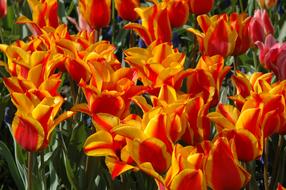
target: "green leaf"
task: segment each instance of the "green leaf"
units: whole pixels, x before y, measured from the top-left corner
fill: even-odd
[[[19,190],[20,189],[24,189],[24,184],[22,180],[20,175],[19,170],[18,170],[13,157],[9,149],[4,142],[0,141],[0,156],[3,157],[6,162],[7,162],[10,173],[13,178],[13,179],[15,183]]]
[[[285,40],[286,34],[286,21],[285,21],[280,32],[278,39],[279,42],[283,42],[281,41]]]
[[[67,157],[66,153],[63,150],[63,154],[65,166],[67,176],[70,183],[72,187],[72,189],[78,189],[78,187],[75,176],[73,170],[71,166],[70,160]]]

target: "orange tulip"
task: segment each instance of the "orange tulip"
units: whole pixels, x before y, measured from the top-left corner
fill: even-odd
[[[4,17],[7,13],[7,0],[0,0],[0,19]]]
[[[206,14],[212,9],[214,4],[214,0],[189,0],[189,4],[190,10],[191,12],[197,15]]]
[[[90,27],[94,29],[98,29],[106,26],[109,25],[111,17],[111,0],[79,0],[79,9],[81,14],[89,25],[90,25]]]
[[[150,45],[154,40],[158,44],[165,42],[170,42],[172,37],[171,25],[170,22],[166,6],[162,3],[158,3],[150,7],[138,8],[135,9],[142,21],[142,25],[137,23],[131,23],[124,26],[125,29],[131,29],[135,31],[142,39],[145,43],[146,45]]]
[[[233,52],[235,47],[237,36],[238,36],[236,30],[232,28],[227,15],[223,14],[224,15],[217,15],[210,17],[206,15],[202,15],[197,17],[197,21],[203,32],[201,32],[195,29],[191,28],[187,30],[195,34],[199,43],[201,53],[204,55],[212,56],[218,54],[224,57],[231,55]]]
[[[218,138],[214,143],[207,157],[205,168],[204,172],[206,176],[207,184],[209,187],[215,190],[230,190],[228,189],[236,190],[240,189],[248,183],[250,179],[250,175],[239,163],[234,156],[232,152],[231,147],[227,139],[223,138]]]
[[[118,13],[118,14],[122,19],[130,21],[135,21],[137,20],[139,16],[138,15],[135,11],[134,9],[139,7],[140,5],[140,0],[115,0],[115,7]]]

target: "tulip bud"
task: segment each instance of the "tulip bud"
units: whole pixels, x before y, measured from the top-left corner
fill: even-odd
[[[79,8],[82,15],[87,22],[90,26],[90,27],[94,29],[98,29],[106,26],[110,23],[111,15],[111,9],[110,11],[111,4],[111,0],[79,0]]]
[[[249,25],[249,33],[251,40],[252,44],[253,44],[257,41],[264,42],[265,38],[268,34],[272,34],[274,33],[274,29],[271,21],[268,14],[265,10],[256,10],[253,17],[252,18]]]
[[[118,14],[122,19],[130,21],[136,21],[138,19],[138,15],[135,11],[134,9],[140,6],[140,0],[115,0],[115,7],[118,13]]]
[[[172,0],[168,2],[167,6],[168,16],[172,27],[180,27],[184,25],[187,22],[189,14],[189,7],[187,3],[183,0]]]
[[[191,12],[197,15],[205,14],[209,12],[213,7],[214,3],[214,0],[189,0],[189,4],[190,10]]]
[[[258,3],[261,8],[264,8],[269,9],[277,5],[277,0],[257,0]]]
[[[0,18],[4,17],[7,13],[7,0],[0,0]]]

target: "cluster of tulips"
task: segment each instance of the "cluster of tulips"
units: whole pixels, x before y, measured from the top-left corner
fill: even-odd
[[[109,25],[111,16],[111,0],[79,0],[79,20],[75,23],[80,31],[76,34],[71,34],[66,25],[60,24],[56,12],[58,8],[57,0],[28,0],[32,13],[32,19],[22,16],[18,19],[18,23],[27,25],[33,34],[27,41],[19,40],[10,45],[0,45],[0,50],[4,52],[8,60],[5,67],[11,76],[3,80],[17,109],[12,124],[12,131],[15,139],[22,148],[31,152],[41,151],[48,146],[54,130],[61,122],[80,112],[89,115],[95,128],[93,134],[86,139],[83,149],[88,156],[103,156],[113,179],[128,171],[142,171],[154,178],[160,190],[210,189],[219,190],[241,189],[249,183],[251,176],[241,163],[255,160],[261,157],[267,144],[267,138],[274,134],[284,135],[286,131],[286,44],[277,42],[274,36],[274,30],[266,9],[256,10],[254,16],[236,13],[210,16],[206,15],[213,7],[214,0],[164,0],[160,2],[153,0],[148,7],[140,7],[140,0],[114,0],[120,18],[134,22],[124,25],[124,29],[136,31],[147,47],[131,47],[124,51],[124,61],[128,66],[124,68],[115,55],[116,48],[107,41],[98,41],[100,28]],[[171,44],[173,28],[182,27],[187,21],[190,13],[197,15],[198,28],[186,29],[196,36],[201,56],[195,68],[185,68],[186,56]],[[224,64],[225,57],[243,55],[250,47],[259,48],[259,60],[262,66],[272,72],[267,73],[255,72],[249,75]],[[83,93],[86,101],[82,102],[75,101],[71,110],[63,110],[62,106],[65,100],[60,93],[63,72],[67,74]],[[225,104],[220,101],[222,84],[228,73],[233,73],[231,80],[235,88],[234,93],[229,98],[234,104]],[[276,5],[277,1],[260,1],[261,7],[268,8]],[[130,109],[134,106],[141,110],[137,114]],[[187,89],[182,90],[184,82]],[[286,189],[279,185],[278,189]],[[135,22],[138,18],[142,22]]]

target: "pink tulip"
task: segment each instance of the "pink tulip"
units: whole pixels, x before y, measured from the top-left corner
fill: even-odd
[[[265,38],[268,34],[274,34],[274,29],[272,23],[266,10],[256,10],[253,17],[252,18],[249,25],[249,32],[252,45],[257,41],[264,42]]]
[[[265,68],[273,71],[279,80],[283,80],[286,79],[286,43],[278,43],[274,37],[270,34],[266,37],[265,42],[265,43],[260,42],[256,42],[256,44],[260,50],[260,52],[259,56],[260,62]]]

